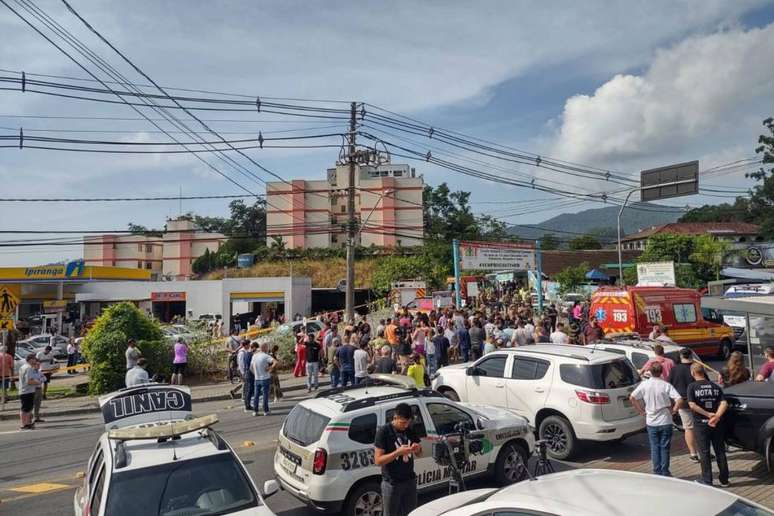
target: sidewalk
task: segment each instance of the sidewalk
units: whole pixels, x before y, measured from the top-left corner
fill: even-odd
[[[730,491],[738,495],[748,498],[769,508],[774,508],[774,473],[769,473],[762,457],[751,452],[731,448],[728,454],[731,487]],[[617,446],[611,443],[607,448],[609,456],[599,459],[587,461],[582,467],[591,468],[613,469],[651,474],[652,468],[649,448],[644,438],[640,446]],[[700,465],[689,460],[688,452],[681,433],[674,432],[671,450],[671,472],[674,477],[692,481],[700,477]],[[713,460],[713,479],[717,486],[717,465]]]
[[[99,411],[98,400],[96,396],[74,397],[44,400],[41,409],[41,418],[91,413]],[[229,391],[238,385],[225,381],[216,383],[190,386],[194,408],[197,403],[226,400],[231,399]],[[290,373],[280,373],[280,382],[283,392],[291,392],[306,389],[306,376],[297,378]],[[65,387],[87,382],[89,377],[83,373],[75,375],[57,375],[52,380],[52,386]],[[18,398],[7,402],[4,409],[0,408],[0,421],[19,418],[20,403]],[[329,376],[320,376],[320,388],[330,384]]]

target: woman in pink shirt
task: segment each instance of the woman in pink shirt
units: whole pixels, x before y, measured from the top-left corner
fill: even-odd
[[[171,384],[182,385],[183,374],[187,364],[188,347],[183,338],[179,337],[174,345],[173,373],[171,379]]]

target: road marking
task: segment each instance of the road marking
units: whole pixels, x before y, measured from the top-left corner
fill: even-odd
[[[69,485],[56,483],[44,482],[32,484],[11,488],[9,490],[22,493],[35,494],[40,494],[72,487]]]

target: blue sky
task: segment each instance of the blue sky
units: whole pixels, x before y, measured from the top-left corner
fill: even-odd
[[[774,7],[769,1],[597,2],[297,2],[73,2],[76,9],[161,84],[265,96],[330,98],[367,101],[439,126],[545,155],[631,174],[671,162],[699,159],[703,169],[755,155],[753,151],[763,118],[770,116],[774,69],[764,63],[774,52]],[[237,189],[189,155],[143,156],[77,154],[0,149],[0,179],[17,197],[176,195],[181,187],[185,195],[237,193]],[[157,228],[178,211],[178,202],[107,204],[0,204],[0,229],[123,229],[129,221]],[[16,115],[99,116],[137,116],[126,108],[0,91],[0,134],[11,134],[21,125],[27,130],[62,129],[137,131],[120,137],[130,140],[160,141],[147,122],[129,122],[22,119]],[[8,11],[0,10],[0,30],[14,45],[0,46],[0,69],[84,77],[86,75]],[[262,150],[249,154],[284,178],[319,178],[336,159],[337,150]],[[479,181],[419,163],[414,165],[430,185],[446,181],[454,188],[473,191],[473,202],[507,201],[515,206],[539,195],[532,191]],[[130,70],[55,1],[39,1],[39,6],[129,76]],[[0,249],[0,265],[42,263],[80,255],[78,247]],[[610,190],[610,185],[590,183],[521,165],[518,173],[536,176],[538,183],[594,192]],[[312,132],[324,124],[255,123],[214,122],[219,131],[255,133],[306,127]],[[595,203],[567,205],[558,201],[539,211],[507,219],[509,223],[536,223],[558,213],[599,206]],[[705,181],[718,189],[748,187],[743,169]],[[187,201],[182,209],[208,215],[226,214],[225,201]],[[681,206],[724,201],[723,197],[699,196],[672,202]],[[475,204],[478,211],[501,210],[488,204]]]

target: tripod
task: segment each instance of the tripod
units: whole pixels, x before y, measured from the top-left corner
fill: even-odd
[[[533,476],[535,477],[546,474],[553,473],[554,469],[550,461],[547,456],[547,447],[546,442],[542,440],[539,440],[535,442],[536,450],[537,460],[534,466]]]

